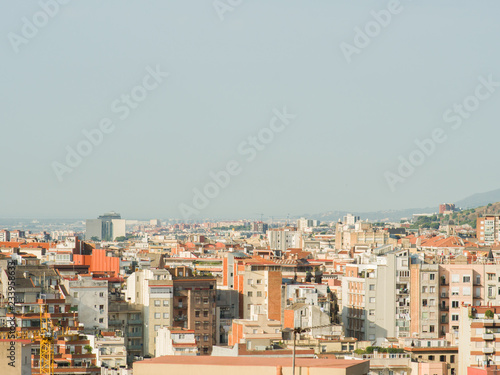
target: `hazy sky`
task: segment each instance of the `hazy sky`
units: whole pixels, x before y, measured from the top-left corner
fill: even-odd
[[[225,169],[228,162],[237,161],[239,171],[196,217],[252,217],[323,212],[336,209],[371,210],[433,206],[499,187],[498,156],[500,87],[476,87],[489,77],[500,83],[499,1],[402,1],[388,21],[386,17],[391,1],[276,0],[221,0],[215,3],[211,1],[125,0],[73,0],[43,15],[38,1],[5,1],[0,16],[1,107],[0,114],[2,149],[0,217],[94,217],[113,209],[126,218],[181,217],[179,204],[192,205],[194,187],[201,190],[211,181],[210,173]],[[67,146],[75,150],[85,138],[81,131],[99,128],[101,120],[110,119],[114,130],[59,181],[53,163],[66,164]],[[429,138],[435,129],[442,128],[448,140],[439,144],[411,174],[389,187],[386,171],[398,175],[399,155],[407,159],[416,148],[415,140]],[[259,134],[283,108],[295,116],[268,144],[251,161],[246,138]],[[148,96],[126,115],[116,110],[122,95],[129,95],[157,67],[170,75],[158,84],[148,78],[149,91],[138,88],[135,93]],[[461,125],[442,119],[446,111],[465,100],[471,110],[463,116]],[[357,35],[356,26],[373,34],[367,42]],[[340,47],[358,48],[349,61]],[[383,11],[377,22],[371,11]],[[39,26],[25,26],[34,19]],[[247,155],[237,150],[246,147]]]

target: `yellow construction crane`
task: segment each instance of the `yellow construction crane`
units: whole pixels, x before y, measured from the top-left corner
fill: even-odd
[[[54,355],[53,348],[54,336],[54,332],[50,318],[48,312],[48,305],[43,303],[40,307],[40,333],[38,337],[37,337],[40,341],[40,360],[39,364],[40,370],[40,374],[54,375]]]

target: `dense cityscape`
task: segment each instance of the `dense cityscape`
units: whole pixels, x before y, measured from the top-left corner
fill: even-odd
[[[496,204],[464,210],[452,204],[440,204],[435,213],[419,214],[393,222],[372,222],[350,213],[332,222],[307,219],[212,221],[193,223],[129,220],[114,211],[80,222],[86,224],[81,232],[64,229],[37,232],[23,229],[7,228],[0,231],[1,297],[0,301],[1,349],[12,354],[7,366],[15,364],[19,373],[43,374],[49,371],[59,374],[136,374],[195,371],[191,367],[203,365],[204,371],[219,373],[239,371],[253,363],[286,374],[312,367],[331,373],[354,374],[465,374],[472,369],[486,373],[490,367],[500,363],[497,353],[500,330],[500,220]],[[45,225],[64,228],[71,224]]]

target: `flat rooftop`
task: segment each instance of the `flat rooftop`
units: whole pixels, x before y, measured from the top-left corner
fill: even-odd
[[[208,356],[164,356],[155,358],[147,359],[136,362],[133,365],[148,364],[198,365],[203,366],[273,366],[292,367],[292,358],[270,358],[260,357],[256,358],[248,357],[230,357]],[[321,359],[301,358],[296,358],[296,367],[303,367],[338,368],[348,368],[364,362],[369,362],[366,360]]]

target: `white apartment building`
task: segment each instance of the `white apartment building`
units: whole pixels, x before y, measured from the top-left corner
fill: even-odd
[[[155,348],[156,348],[155,352],[157,357],[167,355],[191,355],[195,356],[198,355],[198,348],[195,336],[195,330],[176,330],[163,327],[158,330]]]
[[[292,248],[302,248],[302,237],[300,232],[294,228],[281,228],[277,229],[271,229],[267,231],[268,240],[270,245],[271,250],[276,250],[280,252],[280,254],[284,253],[287,249]]]
[[[381,256],[374,256],[364,259],[362,264],[346,265],[345,275],[342,279],[342,319],[347,337],[356,337],[359,340],[375,340],[390,337],[406,337],[410,335],[409,286],[410,277],[409,264],[409,253],[405,250],[396,250]]]
[[[84,276],[78,275],[76,279],[64,279],[63,284],[66,288],[68,293],[67,300],[73,306],[77,306],[79,322],[84,324],[84,333],[94,333],[97,331],[108,329],[108,280],[103,280],[93,279],[92,276]]]

